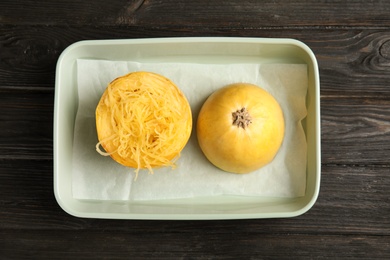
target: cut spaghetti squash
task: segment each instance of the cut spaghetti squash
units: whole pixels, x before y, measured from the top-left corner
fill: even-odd
[[[133,72],[113,80],[104,92],[96,109],[96,127],[99,141],[96,146],[97,151],[104,156],[109,156],[122,165],[135,168],[138,175],[139,169],[147,169],[152,173],[154,167],[168,166],[175,167],[174,161],[179,157],[182,150],[188,141],[192,130],[192,118],[190,106],[185,96],[173,82],[161,75],[149,72]],[[102,146],[105,151],[101,151]]]

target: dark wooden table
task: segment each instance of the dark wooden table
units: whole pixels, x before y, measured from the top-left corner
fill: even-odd
[[[390,259],[390,1],[297,1],[293,4],[287,1],[221,0],[209,1],[205,0],[85,1],[2,0],[0,4],[0,259],[81,259],[85,258],[100,259],[147,259],[151,258],[168,259],[271,259],[296,258],[323,259]],[[70,216],[59,207],[53,195],[53,129],[54,83],[56,62],[61,52],[72,43],[87,39],[118,39],[187,36],[220,36],[294,38],[304,42],[315,52],[319,64],[321,87],[322,169],[321,188],[318,200],[312,209],[302,216],[286,219],[265,219],[210,221],[147,221],[84,219]]]

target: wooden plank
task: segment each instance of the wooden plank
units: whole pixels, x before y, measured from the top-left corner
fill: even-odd
[[[166,229],[175,232],[191,233],[201,229],[219,233],[223,230],[233,233],[241,232],[247,234],[265,234],[270,233],[286,235],[292,233],[308,234],[367,235],[390,236],[390,194],[388,173],[389,167],[329,166],[323,164],[320,195],[314,207],[305,214],[296,218],[281,219],[240,220],[241,225],[237,225],[237,221],[186,221],[182,222],[162,221],[122,221],[100,220],[76,218],[67,214],[58,206],[53,194],[53,169],[50,161],[26,160],[3,160],[0,178],[0,232],[11,229],[18,230],[94,230],[128,231],[136,234],[145,230],[152,232],[160,232]]]
[[[0,160],[5,159],[16,159],[20,158],[39,159],[52,159],[53,147],[53,108],[54,98],[52,89],[35,89],[31,91],[25,89],[15,88],[4,88],[0,87],[0,154]]]
[[[388,159],[390,155],[390,118],[390,97],[387,96],[372,98],[342,98],[330,97],[321,99],[321,121],[322,163],[348,164],[379,164],[388,165]]]
[[[313,27],[346,26],[385,27],[390,25],[390,19],[389,15],[390,5],[389,1],[323,1],[319,2],[314,0],[293,2],[278,0],[257,1],[249,0],[242,1],[224,0],[209,1],[205,0],[194,1],[178,0],[153,1],[135,0],[106,1],[102,0],[96,1],[91,5],[86,2],[74,0],[64,1],[42,1],[38,4],[32,0],[27,0],[20,2],[7,0],[0,3],[0,15],[2,24],[20,24],[61,25],[93,25],[97,26],[106,25],[134,25],[146,27],[176,26],[203,27],[257,28],[266,27]]]
[[[319,37],[315,37],[319,40],[318,44],[309,42],[309,46],[312,46],[314,52],[317,56],[320,70],[321,82],[321,92],[322,96],[347,96],[350,98],[366,96],[375,99],[385,94],[389,97],[390,87],[387,83],[390,79],[390,31],[372,30],[340,31],[322,31]]]
[[[226,229],[211,229],[201,228],[190,232],[174,232],[170,230],[135,232],[131,230],[109,233],[105,231],[86,232],[78,231],[34,231],[26,232],[18,230],[4,232],[0,238],[1,249],[0,254],[7,259],[87,259],[119,259],[131,257],[133,259],[260,259],[264,257],[272,259],[368,259],[390,259],[390,237],[372,236],[313,235],[283,234],[261,234],[254,232],[248,233],[240,231],[236,232]]]

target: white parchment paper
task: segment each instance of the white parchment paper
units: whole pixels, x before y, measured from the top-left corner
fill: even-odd
[[[282,197],[296,197],[305,195],[306,179],[306,139],[301,123],[307,112],[305,103],[308,82],[307,75],[307,66],[303,64],[227,64],[157,63],[142,63],[119,61],[91,60],[78,59],[77,65],[79,104],[75,123],[72,170],[72,188],[73,196],[78,199],[111,200],[147,200],[185,198],[206,196],[227,195]],[[198,145],[194,128],[190,140],[182,152],[175,169],[167,168],[156,169],[153,175],[141,170],[138,177],[134,182],[134,169],[122,166],[108,157],[102,156],[95,151],[95,146],[98,141],[95,124],[95,110],[99,100],[106,87],[114,78],[139,70],[159,73],[172,80],[184,92],[192,108],[194,127],[199,110],[208,96],[217,89],[231,83],[244,82],[256,84],[270,92],[279,102],[285,115],[286,131],[282,147],[272,162],[258,171],[242,175],[223,172],[215,167],[205,158]]]

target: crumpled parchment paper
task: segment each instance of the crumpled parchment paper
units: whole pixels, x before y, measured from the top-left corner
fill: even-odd
[[[205,64],[183,63],[140,63],[134,62],[78,59],[77,67],[79,104],[75,123],[72,170],[72,188],[73,196],[78,199],[107,200],[154,200],[224,195],[258,196],[273,197],[296,197],[305,195],[306,179],[306,162],[307,154],[305,134],[300,121],[306,116],[307,68],[306,64]],[[99,100],[106,87],[114,78],[139,70],[158,73],[172,80],[185,94],[192,108],[194,127],[198,113],[203,103],[212,92],[228,84],[240,82],[253,83],[267,90],[278,100],[284,112],[286,127],[285,137],[281,148],[273,161],[268,165],[255,172],[242,175],[223,172],[215,167],[205,158],[198,145],[194,128],[191,137],[177,162],[177,169],[165,168],[156,169],[153,175],[142,169],[136,181],[134,169],[125,167],[117,163],[110,158],[102,156],[96,152],[95,146],[98,141],[95,124],[95,110]]]

